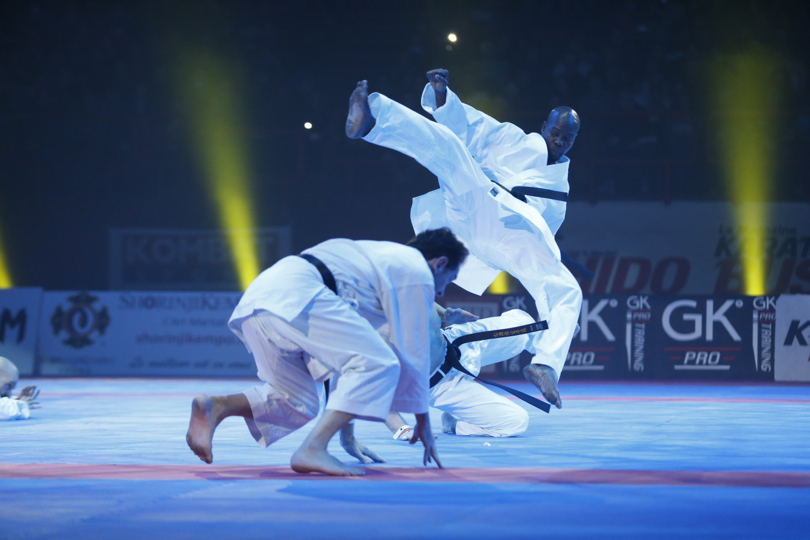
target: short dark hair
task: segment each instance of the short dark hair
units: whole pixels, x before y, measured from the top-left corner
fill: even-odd
[[[420,233],[406,244],[419,250],[427,261],[443,256],[448,257],[448,267],[453,270],[459,267],[464,261],[469,253],[467,249],[464,245],[449,228],[444,227],[437,229],[427,230]]]

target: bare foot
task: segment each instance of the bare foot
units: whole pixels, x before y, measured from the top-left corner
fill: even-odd
[[[297,450],[293,455],[291,459],[291,467],[295,472],[304,473],[321,472],[329,475],[342,476],[361,476],[365,475],[365,470],[361,468],[351,467],[343,463],[330,454],[326,451],[318,448],[302,447]]]
[[[443,412],[441,417],[442,429],[443,433],[452,434],[456,434],[456,426],[458,419],[451,414],[447,412]]]
[[[350,105],[345,128],[346,134],[349,138],[355,139],[363,137],[369,133],[374,126],[376,122],[371,112],[368,102],[368,89],[367,80],[359,81],[350,98]]]
[[[549,366],[541,364],[529,364],[524,368],[523,372],[526,379],[538,388],[546,400],[553,404],[560,410],[562,406],[557,384],[558,377],[554,369]]]
[[[215,406],[214,399],[210,396],[202,394],[194,398],[192,404],[192,409],[189,426],[186,437],[187,444],[190,448],[200,459],[209,464],[213,462],[212,445],[213,436],[217,423],[213,410]]]

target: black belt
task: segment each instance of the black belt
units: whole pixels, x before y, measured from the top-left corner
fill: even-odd
[[[522,202],[527,203],[526,196],[532,196],[555,200],[564,202],[568,202],[568,194],[564,192],[540,188],[525,186],[519,186],[509,189],[497,182],[492,181],[500,187]],[[589,282],[594,279],[595,274],[573,258],[561,251],[561,257],[563,262],[568,265],[571,269],[585,278]]]
[[[332,273],[321,260],[314,256],[309,254],[300,254],[299,256],[313,265],[319,272],[325,285],[334,293],[337,294],[337,289],[336,282]]]
[[[495,183],[513,196],[523,202],[527,202],[526,196],[532,196],[560,201],[568,203],[568,193],[564,192],[541,188],[526,186],[518,186],[514,187],[510,190],[498,182],[493,182]]]
[[[333,275],[326,265],[321,260],[314,256],[309,254],[299,254],[299,256],[313,265],[317,269],[321,276],[324,283],[333,293],[337,294],[337,289],[336,282]],[[325,399],[328,400],[329,394],[329,383],[328,379],[324,381]]]
[[[482,383],[500,388],[548,414],[550,410],[550,404],[527,394],[495,382],[482,379],[468,371],[460,362],[460,345],[471,342],[514,336],[545,330],[549,327],[547,321],[540,321],[517,327],[475,333],[462,336],[456,339],[451,343],[447,341],[447,351],[444,362],[437,372],[429,379],[431,388],[440,382],[451,369],[455,369],[469,376]]]

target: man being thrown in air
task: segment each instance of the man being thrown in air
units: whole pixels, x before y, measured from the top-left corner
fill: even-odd
[[[526,348],[535,355],[523,373],[541,392],[546,399],[560,408],[561,402],[557,385],[579,318],[582,293],[576,280],[562,263],[554,235],[564,219],[568,189],[567,176],[569,161],[565,154],[570,148],[579,130],[579,116],[571,108],[561,107],[552,110],[540,133],[525,133],[513,124],[501,123],[465,104],[448,88],[449,72],[440,69],[427,72],[429,82],[422,95],[422,106],[435,117],[435,123],[377,92],[369,96],[367,81],[360,81],[351,96],[346,128],[346,135],[396,150],[415,159],[438,177],[440,188],[414,200],[411,218],[415,231],[446,225],[463,240],[471,253],[455,282],[472,293],[481,294],[502,270],[518,278],[535,300],[539,318],[548,321],[549,329],[532,336]]]

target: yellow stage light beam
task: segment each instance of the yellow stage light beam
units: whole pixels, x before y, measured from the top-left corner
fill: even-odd
[[[485,293],[496,294],[506,294],[511,292],[511,276],[506,272],[502,271],[496,278],[490,286],[486,289]]]
[[[770,219],[768,204],[773,191],[774,179],[776,121],[774,109],[778,92],[778,80],[772,73],[773,57],[763,50],[741,54],[729,55],[713,66],[713,92],[719,123],[718,129],[721,160],[725,169],[729,196],[734,206],[734,218],[740,241],[744,294],[756,296],[766,294],[767,264],[764,239]]]
[[[0,229],[0,289],[5,288],[9,288],[13,287],[13,283],[11,277],[10,271],[8,267],[5,252],[5,248],[3,244],[2,237],[2,232]]]
[[[254,233],[256,224],[243,123],[238,102],[237,78],[222,58],[212,53],[195,48],[183,47],[179,56],[178,83],[183,104],[191,124],[196,150],[202,164],[209,192],[218,210],[220,225],[224,230],[241,288],[245,290],[261,270],[256,239]]]

